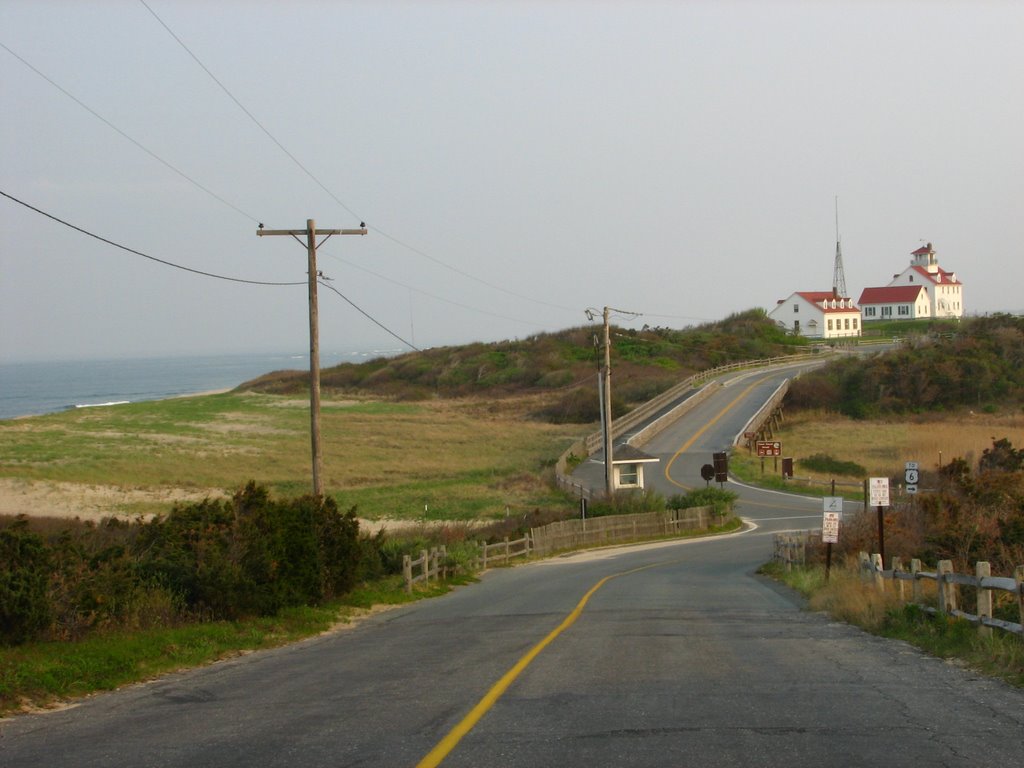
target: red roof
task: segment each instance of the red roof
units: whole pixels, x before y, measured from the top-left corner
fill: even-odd
[[[838,303],[841,299],[845,304],[850,301],[848,297],[844,298],[839,298],[835,297],[832,291],[817,291],[815,292],[796,292],[796,294],[805,300],[826,312],[859,312],[860,310],[855,306],[837,306],[833,309],[830,305],[834,297]],[[822,302],[829,302],[823,306]]]
[[[934,252],[931,242],[926,245],[920,247],[911,253],[911,255],[919,256],[917,255],[926,255]]]
[[[859,301],[860,305],[875,304],[908,303],[914,303],[925,288],[921,284],[911,286],[899,286],[864,288]]]
[[[935,283],[940,284],[955,284],[959,282],[956,278],[954,273],[948,272],[940,268],[934,273],[929,272],[925,267],[918,266],[914,266],[913,269],[920,274]]]

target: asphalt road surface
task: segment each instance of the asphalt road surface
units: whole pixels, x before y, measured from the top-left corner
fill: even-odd
[[[743,489],[742,515],[753,523],[745,533],[711,539],[601,550],[488,572],[478,584],[373,617],[355,628],[87,699],[72,709],[0,720],[0,768],[39,766],[692,766],[1015,766],[1024,764],[1024,692],[802,609],[791,596],[753,573],[770,556],[772,531],[820,525],[821,502]],[[731,440],[779,374],[759,374],[736,381],[644,449],[663,459],[653,475],[662,491],[700,483],[698,467]]]

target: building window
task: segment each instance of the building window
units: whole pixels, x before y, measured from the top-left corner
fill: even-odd
[[[844,322],[844,329],[849,331],[850,327],[850,319],[846,318]]]
[[[858,327],[858,320],[859,319],[855,318],[853,320],[853,328],[855,331]]]
[[[794,303],[793,308],[794,313],[798,313],[799,309],[799,305]]]
[[[619,469],[619,485],[623,487],[635,487],[639,485],[639,464],[622,464]]]
[[[882,316],[892,316],[892,310],[891,306],[882,306],[881,311]]]
[[[898,314],[904,316],[909,316],[910,312],[910,308],[906,305],[900,305],[898,308]]]
[[[827,322],[827,328],[829,331],[833,330],[833,321],[834,320],[830,319]]]

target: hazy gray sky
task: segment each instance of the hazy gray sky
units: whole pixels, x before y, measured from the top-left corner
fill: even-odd
[[[157,258],[220,275],[263,281],[304,281],[305,249],[289,238],[256,238],[257,220],[271,228],[354,227],[366,220],[368,237],[334,237],[320,248],[320,266],[337,290],[382,324],[418,346],[514,338],[586,323],[585,308],[611,306],[644,314],[628,324],[680,327],[753,307],[769,308],[795,290],[828,290],[832,283],[837,195],[848,293],[888,282],[923,241],[933,242],[941,264],[963,279],[968,313],[1024,309],[1020,295],[1024,153],[1024,2],[384,2],[68,1],[0,0],[0,190],[82,228]],[[0,196],[0,360],[299,350],[308,345],[306,288],[242,285],[175,270],[95,241]],[[399,344],[332,292],[321,290],[321,342],[325,351]],[[195,61],[189,50],[293,157],[294,162]]]

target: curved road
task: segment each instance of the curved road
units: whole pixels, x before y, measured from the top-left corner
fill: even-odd
[[[741,513],[757,525],[747,532],[719,538],[596,551],[486,573],[479,584],[371,618],[352,629],[89,699],[65,711],[0,720],[0,766],[592,766],[1012,766],[1024,762],[1024,692],[800,609],[790,597],[753,573],[770,555],[772,530],[809,527],[821,520],[820,501],[744,490]],[[662,491],[700,482],[697,468],[734,436],[780,375],[758,373],[738,379],[644,448],[663,458],[655,482]]]

